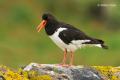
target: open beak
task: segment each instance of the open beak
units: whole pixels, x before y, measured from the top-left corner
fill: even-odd
[[[38,25],[37,30],[39,32],[44,28],[47,22],[46,20],[42,20],[42,22]]]

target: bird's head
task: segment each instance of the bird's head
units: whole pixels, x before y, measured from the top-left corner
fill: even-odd
[[[48,21],[53,20],[56,18],[49,13],[44,13],[42,16],[42,20],[40,24],[38,25],[37,30],[39,32],[45,27]]]

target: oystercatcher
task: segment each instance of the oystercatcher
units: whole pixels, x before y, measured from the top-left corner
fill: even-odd
[[[90,37],[80,30],[76,28],[69,24],[64,23],[57,20],[52,14],[48,13],[44,13],[42,16],[42,22],[38,25],[37,30],[38,32],[42,30],[44,28],[45,28],[46,34],[52,39],[54,43],[58,46],[64,51],[64,55],[62,63],[62,65],[66,65],[66,61],[67,53],[69,52],[71,56],[70,57],[70,65],[74,64],[73,63],[74,52],[78,49],[88,45],[91,45],[106,49],[108,48],[108,47],[104,45],[104,41],[102,41],[102,40]]]

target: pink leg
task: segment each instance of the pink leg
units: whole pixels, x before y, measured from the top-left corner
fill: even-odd
[[[66,61],[67,55],[67,49],[65,49],[64,53],[63,62],[62,60],[62,65],[66,65]]]
[[[63,59],[61,64],[58,65],[60,66],[67,67],[70,66],[66,64],[67,56],[67,49],[65,49]]]
[[[70,57],[70,64],[68,65],[72,66],[73,64],[74,58],[74,54],[71,50]]]

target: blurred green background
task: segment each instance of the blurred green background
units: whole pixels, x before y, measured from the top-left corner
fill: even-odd
[[[96,38],[99,38],[105,41],[109,48],[108,50],[101,49],[96,47],[88,47],[81,49],[77,50],[75,54],[75,60],[74,64],[79,65],[103,65],[120,66],[120,1],[118,0],[10,0],[0,0],[0,64],[1,64],[13,67],[17,67],[22,66],[33,62],[50,64],[54,64],[62,62],[61,61],[63,56],[63,52],[51,41],[45,33],[44,30],[42,32],[38,33],[36,30],[37,25],[40,23],[41,19],[41,15],[45,12],[50,12],[57,17],[58,20],[71,24],[85,32],[89,35]],[[106,4],[106,6],[104,5],[100,5],[102,4]]]

